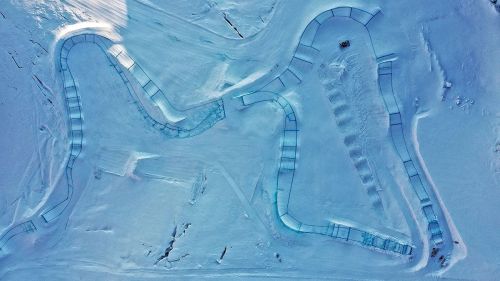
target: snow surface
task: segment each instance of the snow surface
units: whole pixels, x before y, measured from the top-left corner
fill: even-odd
[[[499,230],[500,194],[500,60],[500,4],[485,0],[441,1],[282,1],[277,0],[253,1],[69,0],[0,0],[0,125],[3,133],[0,142],[0,280],[188,280],[199,279],[232,280],[316,279],[339,280],[492,280],[500,278]],[[350,40],[349,48],[338,47],[343,40]]]

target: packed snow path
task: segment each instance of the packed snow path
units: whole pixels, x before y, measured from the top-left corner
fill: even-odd
[[[411,255],[413,247],[406,242],[399,241],[394,238],[373,233],[350,226],[339,223],[335,223],[331,222],[326,225],[313,225],[298,221],[290,212],[288,207],[292,188],[296,165],[298,129],[296,116],[293,109],[286,99],[277,94],[269,92],[257,92],[240,97],[243,106],[249,106],[261,102],[273,102],[279,105],[283,112],[284,116],[284,123],[281,144],[281,153],[278,170],[277,183],[276,205],[279,218],[288,228],[298,232],[319,234],[330,236],[334,238],[372,248],[404,255]]]
[[[68,65],[68,55],[74,46],[81,43],[91,43],[99,47],[106,55],[108,59],[120,76],[127,88],[138,110],[151,125],[169,137],[178,138],[183,138],[195,136],[210,128],[225,117],[223,100],[221,99],[184,110],[179,110],[172,106],[165,95],[134,60],[126,54],[124,50],[107,38],[96,34],[78,34],[65,39],[61,46],[59,56],[59,68],[63,81],[64,95],[68,117],[69,154],[65,169],[65,179],[66,190],[62,200],[57,201],[32,219],[14,226],[5,232],[0,238],[0,251],[10,239],[21,234],[37,231],[36,225],[41,223],[38,218],[42,218],[44,223],[49,223],[56,220],[68,207],[72,200],[74,191],[73,168],[75,162],[82,151],[85,142],[84,137],[82,107],[77,87]],[[156,106],[163,115],[165,121],[158,121],[149,114],[138,96],[129,79],[129,75],[136,79],[149,100]],[[129,74],[125,73],[124,69],[128,70]]]
[[[389,115],[390,123],[390,130],[394,145],[404,165],[412,186],[420,201],[423,212],[428,222],[428,229],[432,241],[437,245],[443,244],[443,233],[441,229],[436,215],[433,208],[431,200],[422,182],[423,178],[419,173],[408,151],[410,147],[406,140],[404,133],[400,110],[395,99],[392,86],[392,61],[386,61],[386,57],[380,57],[378,68],[378,79],[381,93],[383,97]]]
[[[443,247],[443,231],[435,211],[435,207],[424,185],[426,178],[418,172],[422,170],[409,154],[413,149],[406,140],[401,113],[392,89],[392,62],[398,57],[391,53],[385,55],[377,56],[381,51],[374,45],[369,28],[381,14],[379,10],[373,13],[357,8],[351,7],[338,7],[324,12],[320,14],[308,24],[302,35],[287,69],[261,89],[257,91],[241,97],[243,105],[249,105],[266,100],[278,103],[284,111],[285,119],[282,141],[280,165],[278,170],[277,193],[277,203],[278,216],[286,226],[296,231],[330,235],[334,237],[353,241],[368,246],[403,254],[412,254],[411,245],[395,242],[389,243],[372,234],[357,229],[351,234],[351,227],[333,223],[327,226],[313,226],[296,220],[288,211],[288,207],[295,169],[297,136],[298,132],[296,119],[292,108],[279,94],[300,84],[305,73],[311,70],[314,63],[314,59],[320,51],[316,40],[316,34],[324,22],[333,17],[340,17],[349,18],[362,25],[366,29],[371,41],[371,47],[379,65],[377,70],[379,87],[390,118],[390,132],[395,148],[403,163],[414,191],[420,201],[422,211],[427,221],[429,236],[435,247]],[[329,100],[334,104],[334,96]],[[349,237],[351,235],[356,238]]]
[[[70,154],[66,167],[67,195],[65,199],[51,206],[39,215],[46,224],[53,221],[62,214],[71,201],[73,190],[72,173],[73,163],[81,152],[84,141],[82,112],[76,85],[67,66],[67,59],[69,52],[74,45],[84,42],[97,44],[106,54],[128,88],[136,103],[138,110],[151,125],[172,137],[188,137],[200,134],[225,117],[223,99],[185,110],[179,110],[172,106],[165,95],[134,60],[119,46],[102,36],[94,34],[79,34],[66,39],[60,49],[60,68],[64,83],[64,90],[69,118],[70,138]],[[280,164],[278,171],[276,204],[280,220],[288,227],[296,231],[327,235],[366,246],[406,255],[412,254],[412,248],[408,243],[397,241],[387,236],[372,233],[337,223],[321,226],[310,225],[298,221],[288,213],[288,202],[292,186],[296,157],[297,122],[293,108],[278,94],[301,83],[303,74],[314,64],[314,57],[320,50],[315,47],[315,36],[322,23],[332,17],[344,17],[352,19],[365,27],[371,39],[369,27],[380,13],[371,13],[357,8],[347,7],[339,7],[322,13],[312,20],[303,33],[294,55],[287,69],[278,77],[258,91],[238,97],[245,106],[258,102],[267,101],[279,104],[285,113],[285,117]],[[428,222],[429,236],[436,246],[443,244],[442,214],[436,208],[426,188],[426,178],[418,172],[422,170],[412,158],[412,147],[406,140],[402,116],[392,89],[392,61],[396,58],[393,54],[378,56],[372,41],[372,48],[379,63],[378,72],[380,90],[390,117],[390,132],[396,149],[403,163],[411,183],[421,203],[423,213]],[[35,231],[39,222],[36,218],[12,227],[0,237],[0,250],[12,238],[19,234]],[[129,80],[130,75],[135,78],[148,98],[162,113],[161,118],[153,118],[142,104]]]
[[[74,46],[80,43],[91,43],[96,44],[106,53],[109,60],[116,70],[127,87],[134,100],[140,101],[139,97],[133,96],[135,92],[127,76],[121,68],[125,68],[130,72],[140,85],[149,99],[159,108],[167,120],[166,122],[160,122],[154,119],[140,102],[136,102],[137,108],[148,122],[154,127],[171,137],[183,138],[198,135],[225,117],[222,99],[193,108],[183,110],[184,116],[179,118],[179,111],[173,107],[159,87],[149,78],[139,65],[118,46],[113,44],[111,40],[99,35],[91,34],[79,34],[65,40],[61,48],[60,57],[60,69],[62,73],[64,90],[69,118],[70,138],[70,155],[66,169],[66,177],[68,185],[68,189],[66,198],[42,214],[43,219],[47,222],[54,220],[63,212],[71,199],[73,192],[72,170],[74,162],[82,150],[83,138],[83,132],[82,127],[83,123],[81,106],[76,85],[67,62],[69,53]],[[181,126],[169,123],[181,123]]]

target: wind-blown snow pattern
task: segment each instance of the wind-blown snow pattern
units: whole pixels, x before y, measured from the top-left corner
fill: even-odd
[[[0,6],[0,61],[5,66],[0,81],[5,94],[0,104],[2,119],[0,197],[0,280],[109,280],[235,280],[305,280],[494,280],[500,275],[499,256],[490,246],[498,244],[499,155],[500,80],[495,75],[500,63],[488,57],[499,53],[500,37],[496,31],[500,20],[496,1],[423,1],[408,3],[385,0],[372,2],[352,1],[170,1],[149,0],[31,1],[11,1]]]

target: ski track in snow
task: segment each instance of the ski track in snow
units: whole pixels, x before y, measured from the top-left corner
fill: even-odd
[[[240,110],[259,102],[271,102],[283,110],[284,117],[279,166],[277,170],[276,203],[277,218],[287,227],[298,232],[325,235],[347,242],[387,253],[412,256],[413,260],[409,262],[408,267],[415,266],[423,260],[427,262],[432,246],[451,253],[447,259],[453,259],[454,238],[458,233],[452,224],[441,200],[437,197],[418,151],[412,144],[413,140],[406,126],[409,119],[399,107],[392,85],[393,64],[398,58],[396,54],[387,54],[372,43],[371,47],[378,64],[378,85],[389,116],[389,131],[396,151],[402,162],[420,205],[421,214],[427,223],[414,221],[418,228],[426,227],[426,237],[411,237],[417,241],[402,241],[389,235],[370,230],[364,230],[363,225],[352,225],[333,220],[329,225],[314,225],[299,221],[291,215],[288,208],[297,160],[297,140],[300,136],[299,121],[291,104],[284,98],[283,93],[300,85],[305,74],[309,72],[316,63],[315,59],[321,51],[317,47],[316,34],[324,22],[339,17],[350,19],[362,25],[371,39],[370,26],[376,24],[381,25],[382,12],[378,11],[370,12],[354,7],[337,7],[320,14],[309,23],[302,35],[287,69],[263,87],[250,93],[226,97],[186,109],[175,108],[161,90],[138,64],[127,54],[125,49],[97,30],[93,31],[78,29],[60,38],[58,59],[60,71],[64,86],[64,96],[67,107],[70,141],[70,147],[65,170],[66,195],[62,201],[47,200],[53,205],[48,205],[31,219],[10,228],[0,236],[0,250],[5,247],[10,239],[22,234],[40,231],[41,225],[56,223],[65,210],[73,206],[74,185],[72,175],[73,165],[84,148],[84,135],[82,113],[78,89],[70,71],[67,62],[71,48],[78,44],[89,43],[94,44],[101,49],[122,79],[135,103],[137,110],[151,126],[169,137],[176,138],[185,138],[195,136],[202,133],[226,118],[225,106],[233,106]],[[345,144],[350,150],[350,156],[364,184],[375,180],[372,169],[353,141],[357,136],[346,135]],[[341,114],[349,104],[340,104],[338,97],[331,95],[329,99],[333,107],[338,126],[342,127],[350,120]],[[367,191],[374,207],[381,202],[374,187],[368,187]],[[420,271],[426,273],[439,271],[440,267],[427,263]],[[253,209],[245,204],[241,191],[238,195],[249,212]],[[150,106],[144,103],[150,103],[156,112],[151,112]],[[232,184],[237,193],[236,185]],[[414,245],[424,244],[420,247]]]

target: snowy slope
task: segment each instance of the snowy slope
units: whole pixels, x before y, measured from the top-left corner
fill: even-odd
[[[237,279],[416,280],[494,280],[500,276],[499,254],[494,249],[499,242],[500,160],[500,60],[500,9],[488,1],[274,1],[178,1],[138,0],[6,1],[0,2],[0,115],[2,134],[0,141],[0,280],[150,280]],[[343,39],[350,42],[348,49],[338,47]]]

